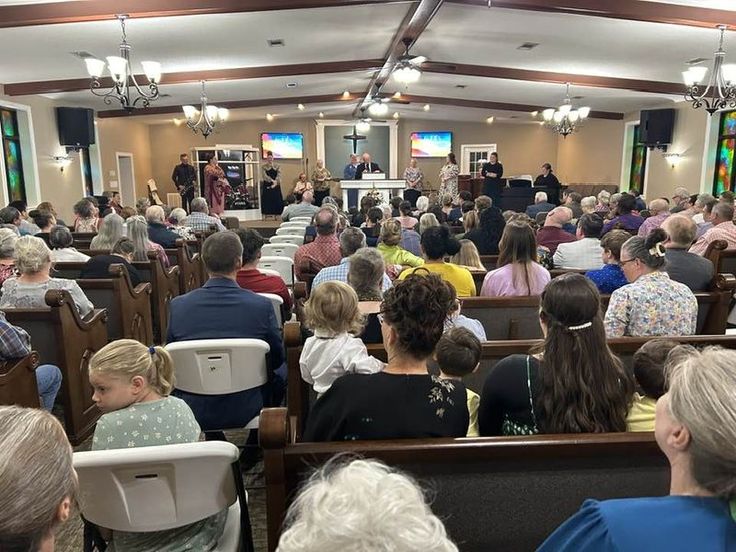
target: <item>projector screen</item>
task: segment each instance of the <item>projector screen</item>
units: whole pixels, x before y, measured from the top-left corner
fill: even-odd
[[[452,151],[452,132],[446,131],[439,131],[435,132],[413,132],[411,135],[411,157],[423,158],[444,157]]]
[[[265,159],[268,151],[272,152],[275,159],[302,159],[303,155],[303,135],[300,133],[261,133],[261,143],[262,155]]]

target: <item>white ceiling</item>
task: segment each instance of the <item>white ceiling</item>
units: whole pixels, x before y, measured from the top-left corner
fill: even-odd
[[[437,61],[614,77],[679,82],[685,61],[697,57],[711,59],[718,40],[717,30],[574,15],[467,6],[445,3],[411,51]],[[129,20],[127,27],[136,72],[141,72],[140,61],[154,59],[162,63],[164,72],[171,72],[383,58],[410,4],[395,4],[141,19]],[[0,29],[0,83],[10,83],[87,77],[83,62],[69,52],[83,50],[99,57],[116,54],[120,36],[118,22],[109,21]],[[548,106],[558,106],[564,95],[563,85],[425,73],[420,82],[407,88],[410,94]],[[348,73],[211,82],[206,85],[211,102],[337,94],[345,90],[364,91],[372,71],[357,71]],[[679,97],[622,90],[573,86],[572,95],[584,96],[574,103],[602,111],[625,112],[668,104]],[[434,105],[428,114],[418,106],[399,106],[402,116],[483,121],[488,115],[505,116],[499,111]],[[300,113],[294,105],[233,112],[233,117],[258,118],[270,111],[289,116],[316,116],[317,111],[332,112],[337,116],[349,116],[355,105],[338,103],[312,106]],[[162,92],[169,95],[153,105],[179,105],[198,102],[200,87],[194,83],[162,86]],[[86,90],[48,96],[66,104],[111,109]],[[736,0],[667,0],[671,3],[736,11]],[[736,32],[727,33],[727,60],[736,60]],[[41,0],[0,0],[0,5],[36,3]],[[286,47],[270,48],[267,39],[284,38]],[[516,50],[522,42],[540,42],[532,51]],[[391,79],[383,88],[387,93],[399,89]],[[298,88],[286,88],[287,82],[298,82]],[[162,118],[150,117],[152,123]]]

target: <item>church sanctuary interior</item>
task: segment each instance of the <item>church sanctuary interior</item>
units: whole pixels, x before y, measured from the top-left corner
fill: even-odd
[[[0,0],[0,552],[385,552],[521,552],[736,551],[736,0]]]

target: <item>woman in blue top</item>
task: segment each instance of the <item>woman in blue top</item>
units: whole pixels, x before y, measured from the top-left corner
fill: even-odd
[[[736,551],[736,403],[736,351],[713,347],[698,351],[691,347],[681,346],[670,352],[666,369],[669,390],[656,403],[655,437],[671,466],[670,495],[665,497],[621,499],[603,501],[587,500],[580,511],[555,531],[539,548],[540,552],[559,552],[668,551]]]
[[[617,289],[629,283],[620,265],[620,261],[621,249],[623,245],[632,235],[623,230],[612,230],[601,239],[600,244],[602,251],[602,259],[605,265],[600,269],[587,271],[585,276],[595,284],[601,294],[610,294]]]

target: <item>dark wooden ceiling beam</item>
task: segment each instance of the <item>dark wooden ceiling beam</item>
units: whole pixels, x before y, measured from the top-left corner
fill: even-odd
[[[496,102],[491,101],[402,94],[400,100],[392,103],[399,106],[407,103],[443,105],[491,110],[515,111],[530,113],[534,111],[540,111],[550,106]],[[350,97],[346,98],[341,94],[335,94],[277,98],[223,102],[217,102],[216,106],[231,109],[267,107],[284,105],[309,104],[344,102],[347,106],[362,100],[362,92],[350,92]],[[130,114],[123,110],[98,111],[97,116],[101,118],[128,117],[172,114],[182,114],[182,108],[178,105],[150,107],[144,110],[137,110]],[[624,115],[620,113],[599,111],[592,111],[589,117],[612,120],[622,120]]]
[[[80,0],[74,1],[5,6],[0,7],[0,28],[101,21],[113,19],[116,14],[126,13],[135,18],[200,15],[302,9],[323,8],[362,5],[399,3],[407,0]]]
[[[322,74],[369,70],[381,67],[384,62],[380,59],[363,60],[283,65],[275,65],[213,70],[191,71],[163,74],[161,85],[192,83],[204,80],[209,82],[221,81]],[[5,85],[5,93],[11,96],[58,93],[79,91],[89,89],[90,85],[90,78],[60,80],[17,83]],[[111,78],[106,77],[101,80],[103,88],[110,88],[113,83]],[[142,75],[136,75],[138,82],[146,82],[146,77]]]
[[[400,24],[384,57],[385,60],[382,67],[374,74],[366,90],[365,99],[369,99],[377,83],[383,84],[389,79],[391,72],[397,61],[398,57],[404,53],[405,48],[404,39],[410,39],[410,47],[426,28],[443,4],[444,0],[421,0],[413,3]],[[360,103],[353,114],[358,117],[360,110]]]
[[[713,28],[720,24],[724,24],[736,30],[736,12],[732,11],[640,0],[492,0],[492,9],[501,8],[569,14],[678,25]],[[488,0],[447,0],[448,3],[469,5],[487,8]]]
[[[618,89],[658,94],[682,95],[684,91],[684,84],[676,83],[625,78],[585,75],[523,69],[442,62],[425,62],[422,66],[423,71],[429,73],[503,79],[562,84],[569,82],[574,85],[613,89]]]

